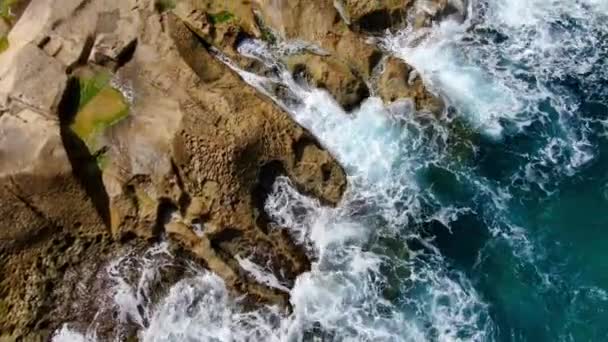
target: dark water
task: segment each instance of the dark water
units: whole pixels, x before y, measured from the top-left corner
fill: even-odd
[[[483,101],[484,87],[510,89],[515,110],[509,111],[499,107],[495,113],[501,134],[483,134],[483,121],[478,132],[464,138],[472,141],[471,153],[463,160],[448,162],[425,169],[419,174],[424,183],[433,186],[441,206],[455,205],[472,209],[451,223],[449,232],[443,225],[435,223],[430,232],[437,236],[436,244],[452,268],[464,272],[488,307],[488,311],[495,328],[487,339],[501,341],[608,341],[608,86],[607,19],[604,2],[550,2],[547,6],[534,2],[515,1],[508,4],[477,2],[474,8],[475,27],[444,46],[452,50],[462,63],[490,75],[494,80],[476,82],[476,101]],[[455,116],[473,126],[480,123],[470,119],[485,115],[483,111],[471,113],[480,108],[496,110],[494,97],[488,106],[464,106],[458,102],[460,94],[448,91],[446,97],[455,96],[455,105],[460,111]],[[495,12],[519,6],[534,15],[514,18]],[[438,78],[436,85],[440,90],[446,86],[446,79]],[[471,72],[455,67],[458,73]],[[430,70],[440,74],[446,70]],[[513,24],[509,20],[524,21]]]

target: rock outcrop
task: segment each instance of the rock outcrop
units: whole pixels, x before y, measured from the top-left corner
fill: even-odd
[[[276,176],[287,175],[298,189],[330,205],[338,203],[347,183],[343,170],[309,133],[292,121],[288,115],[241,80],[236,73],[214,57],[210,45],[173,14],[152,1],[33,0],[8,35],[9,47],[0,57],[0,202],[0,244],[1,266],[0,339],[45,339],[64,322],[78,327],[94,318],[97,303],[89,303],[78,288],[95,282],[104,273],[107,262],[130,249],[140,249],[167,237],[182,258],[191,258],[223,277],[235,294],[245,294],[252,305],[259,302],[287,304],[287,293],[261,284],[240,267],[239,261],[246,258],[273,270],[281,282],[290,287],[297,275],[309,269],[309,259],[283,230],[273,228],[262,208]],[[217,43],[226,41],[226,36],[217,36]],[[73,274],[83,274],[77,282]]]
[[[381,73],[377,83],[377,89],[378,95],[382,98],[385,103],[392,103],[396,101],[407,99],[413,101],[415,109],[419,111],[426,111],[435,114],[442,113],[444,104],[440,99],[428,91],[424,85],[420,77],[414,69],[401,60],[394,57],[388,57],[383,63]]]
[[[348,111],[354,109],[366,98],[377,90],[380,96],[388,103],[401,99],[414,99],[419,110],[437,114],[442,110],[441,100],[426,89],[423,83],[419,80],[412,85],[407,84],[410,75],[396,75],[394,71],[397,60],[392,58],[386,63],[385,74],[377,77],[376,71],[382,70],[383,51],[369,41],[369,34],[406,25],[406,20],[411,11],[415,23],[431,23],[432,15],[437,16],[447,4],[446,0],[421,4],[411,0],[365,1],[355,0],[330,1],[316,0],[309,1],[299,0],[291,0],[278,2],[269,0],[258,0],[256,4],[263,22],[277,35],[282,39],[304,41],[317,46],[325,54],[292,56],[286,57],[285,62],[296,75],[304,72],[311,84],[317,87],[324,88]],[[393,76],[400,77],[399,86],[389,91],[387,82],[392,83]],[[412,68],[400,60],[399,65],[408,70]],[[407,70],[399,70],[402,74]]]
[[[288,307],[288,292],[298,275],[310,269],[310,259],[283,229],[276,228],[262,209],[276,177],[285,176],[301,191],[328,205],[337,205],[347,185],[343,169],[309,132],[296,124],[282,109],[247,85],[222,59],[231,58],[237,66],[255,70],[255,61],[239,55],[237,45],[246,38],[258,38],[272,45],[296,40],[314,48],[283,54],[280,60],[297,78],[328,91],[349,112],[372,94],[382,97],[387,103],[411,98],[419,111],[441,112],[441,102],[424,88],[424,84],[404,62],[384,56],[384,52],[368,41],[368,34],[403,25],[413,5],[406,0],[377,1],[274,0],[238,1],[198,0],[36,0],[20,2],[19,13],[1,27],[0,72],[0,253],[0,340],[44,340],[64,322],[82,328],[96,316],[102,318],[100,337],[116,337],[111,314],[99,316],[97,309],[112,281],[103,277],[109,261],[127,252],[139,253],[162,240],[167,242],[181,264],[190,259],[221,276],[233,293],[245,296],[247,304],[273,303]],[[261,283],[240,266],[243,259],[262,265],[274,274],[282,286],[276,289]],[[132,319],[132,331],[145,327],[145,321]],[[170,278],[175,281],[181,272],[173,272]]]
[[[390,28],[395,28],[404,23],[405,23],[408,10],[413,1],[411,0],[390,0],[372,1],[350,0],[336,0],[337,8],[340,8],[343,16],[355,29],[370,32],[380,32]]]

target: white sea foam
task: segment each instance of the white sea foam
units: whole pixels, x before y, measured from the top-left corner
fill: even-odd
[[[290,291],[288,287],[280,282],[272,272],[259,265],[256,264],[248,258],[242,258],[238,256],[236,257],[240,267],[252,276],[258,283],[286,292]]]
[[[412,118],[411,107],[385,107],[379,99],[373,98],[366,101],[354,113],[346,114],[326,92],[295,84],[285,72],[280,80],[268,80],[240,71],[242,77],[263,91],[270,88],[265,82],[277,81],[289,86],[298,99],[298,106],[290,106],[277,97],[272,97],[291,112],[296,120],[309,129],[338,159],[345,167],[349,176],[350,186],[340,206],[334,209],[321,207],[315,202],[297,193],[283,177],[278,180],[266,206],[267,213],[281,226],[289,227],[298,241],[307,246],[316,259],[312,271],[300,277],[291,293],[294,307],[293,322],[304,332],[318,326],[337,340],[418,340],[437,335],[441,341],[463,340],[463,335],[476,340],[489,336],[493,328],[485,307],[471,286],[461,275],[446,272],[440,258],[429,256],[433,261],[422,262],[388,258],[379,251],[387,249],[377,239],[401,236],[404,249],[408,225],[420,220],[424,191],[418,187],[415,177],[416,169],[440,156],[432,154],[433,143],[423,134],[424,128]],[[241,46],[242,53],[262,59],[269,56],[262,46],[249,42]],[[383,297],[383,291],[388,287],[396,288],[404,307],[396,307],[394,303]],[[392,279],[392,285],[382,269],[408,269],[409,275],[405,278]],[[408,298],[414,283],[428,294],[416,300]],[[458,213],[442,210],[433,216],[447,222],[456,217]],[[428,148],[430,153],[422,157],[420,153]],[[435,255],[439,252],[433,249],[430,254]]]
[[[606,2],[590,0],[565,1],[517,0],[499,0],[495,1],[470,1],[468,21],[464,24],[447,20],[430,29],[416,32],[407,30],[384,39],[384,46],[416,67],[428,84],[447,98],[472,125],[494,138],[501,138],[507,125],[520,131],[531,125],[535,121],[556,122],[543,118],[548,115],[547,109],[539,109],[539,104],[545,101],[559,116],[559,127],[546,127],[559,132],[551,137],[560,140],[569,161],[562,170],[567,174],[573,174],[595,157],[580,122],[571,116],[577,112],[577,103],[569,99],[568,89],[562,88],[555,89],[552,83],[573,76],[594,82],[608,75],[608,65],[605,61],[606,43],[602,37],[608,33]],[[532,156],[532,164],[548,161],[542,153]]]
[[[53,337],[53,342],[96,342],[97,338],[95,334],[85,335],[70,329],[66,326],[63,326],[60,330],[55,333]]]

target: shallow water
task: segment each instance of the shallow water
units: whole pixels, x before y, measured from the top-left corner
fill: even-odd
[[[285,71],[270,80],[240,71],[244,79],[272,97],[270,84],[282,84],[292,91],[291,102],[274,98],[329,149],[347,170],[350,187],[338,208],[327,208],[297,193],[285,178],[279,178],[265,208],[278,225],[286,227],[316,260],[310,272],[300,276],[291,292],[292,315],[271,307],[248,313],[240,311],[238,299],[229,298],[220,278],[197,269],[192,277],[177,284],[158,305],[145,306],[142,339],[148,341],[608,341],[608,201],[608,2],[601,0],[473,0],[466,23],[447,21],[428,30],[422,40],[407,31],[385,37],[380,44],[417,68],[428,85],[452,106],[441,120],[418,120],[407,103],[386,107],[377,99],[368,99],[356,113],[345,114],[325,92],[299,85]],[[125,315],[142,315],[130,309],[144,300],[132,294],[147,284],[145,280],[133,285],[117,282]],[[278,51],[271,51],[259,42],[244,42],[239,51],[273,65]],[[243,267],[268,284],[283,286],[242,255]],[[54,340],[73,341],[76,335],[65,328]],[[81,339],[96,340],[91,332]]]

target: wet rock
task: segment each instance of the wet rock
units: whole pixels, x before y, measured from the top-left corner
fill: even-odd
[[[381,0],[377,1],[357,0],[339,0],[338,2],[354,28],[366,32],[376,33],[381,32],[387,29],[398,28],[401,24],[405,23],[408,10],[413,0]]]
[[[303,80],[315,87],[326,89],[346,111],[350,111],[359,105],[366,98],[371,94],[364,80],[350,70],[345,64],[334,58],[309,54],[300,54],[286,57],[285,62],[288,67],[294,75],[295,78]]]
[[[192,30],[208,44],[214,46],[226,54],[233,58],[237,57],[236,47],[239,40],[245,37],[260,37],[261,33],[255,20],[250,2],[202,0],[186,0],[177,2],[172,12],[178,17]]]
[[[269,228],[264,220],[261,205],[269,189],[259,185],[281,174],[289,176],[300,189],[329,203],[337,203],[344,188],[345,182],[343,171],[326,153],[315,145],[314,139],[292,121],[287,114],[271,103],[260,99],[252,88],[243,85],[239,77],[211,56],[203,44],[193,49],[192,41],[198,38],[176,19],[171,24],[171,34],[183,59],[196,75],[202,75],[206,82],[197,87],[187,86],[188,96],[182,131],[173,142],[174,158],[186,191],[191,197],[212,199],[199,217],[212,244],[217,246],[218,254],[224,256],[226,263],[238,270],[236,256],[251,257],[271,266],[277,275],[290,275],[286,282],[293,282],[293,276],[307,269],[308,263],[289,240],[272,240],[267,232]],[[208,108],[206,112],[201,111],[192,103],[202,103]],[[304,158],[296,149],[304,149],[310,144],[309,151]],[[333,173],[323,172],[323,168],[336,169]],[[209,73],[218,75],[210,79]],[[301,166],[308,162],[307,169]]]
[[[407,25],[406,20],[411,14],[419,26],[428,25],[446,13],[449,3],[444,0],[421,1],[401,0],[374,1],[342,0],[331,2],[318,0],[309,1],[293,0],[279,2],[268,0],[259,0],[256,2],[264,22],[285,39],[290,40],[301,40],[315,44],[330,54],[332,59],[347,67],[350,72],[332,72],[333,84],[340,85],[351,84],[349,93],[351,97],[355,97],[357,87],[351,81],[353,76],[374,87],[380,97],[388,103],[401,99],[411,98],[418,108],[437,113],[442,111],[442,103],[427,90],[419,77],[415,77],[410,67],[390,57],[385,65],[386,70],[377,81],[376,73],[384,53],[371,43],[365,33],[374,33],[389,28],[396,28]],[[326,87],[344,106],[353,102],[340,100],[343,94],[322,82],[315,82],[317,86]],[[332,65],[327,60],[319,57],[323,61],[320,65]]]
[[[370,77],[373,69],[380,60],[382,54],[379,49],[367,42],[365,37],[349,29],[348,25],[342,20],[340,14],[332,2],[319,0],[306,1],[302,0],[292,0],[280,2],[268,0],[258,0],[257,4],[264,24],[275,30],[283,39],[304,41],[315,44],[343,63],[356,73],[365,79]]]
[[[420,77],[413,68],[406,64],[405,62],[394,57],[389,57],[384,63],[382,72],[378,80],[377,90],[379,95],[385,103],[392,103],[396,101],[409,99],[413,100],[416,110],[428,112],[436,115],[440,115],[444,107],[442,100],[427,90],[423,82]]]
[[[242,35],[259,36],[250,3],[200,1],[203,15],[181,12],[183,21],[167,9],[160,14],[154,1],[122,1],[42,0],[32,2],[9,35],[10,47],[1,57],[0,74],[1,108],[0,133],[0,252],[3,259],[0,270],[5,276],[0,283],[0,338],[48,339],[49,334],[64,322],[85,328],[96,313],[96,304],[86,301],[86,297],[102,297],[108,287],[93,285],[103,274],[108,261],[132,247],[142,248],[165,238],[191,259],[222,276],[234,294],[246,294],[248,304],[269,303],[288,305],[288,292],[266,286],[241,267],[240,260],[246,259],[269,268],[288,288],[299,274],[310,269],[310,260],[285,232],[273,226],[263,209],[276,177],[287,176],[299,190],[331,206],[339,202],[347,184],[343,169],[306,130],[296,124],[283,110],[259,94],[216,57],[212,45],[229,52]],[[325,69],[321,60],[310,72],[342,95],[347,106],[358,101],[338,92],[340,86],[355,90],[362,85],[353,71],[341,61]],[[347,81],[330,78],[338,70]],[[111,327],[111,316],[98,326]],[[197,17],[209,24],[209,32],[200,23]],[[91,290],[85,297],[81,287]]]

